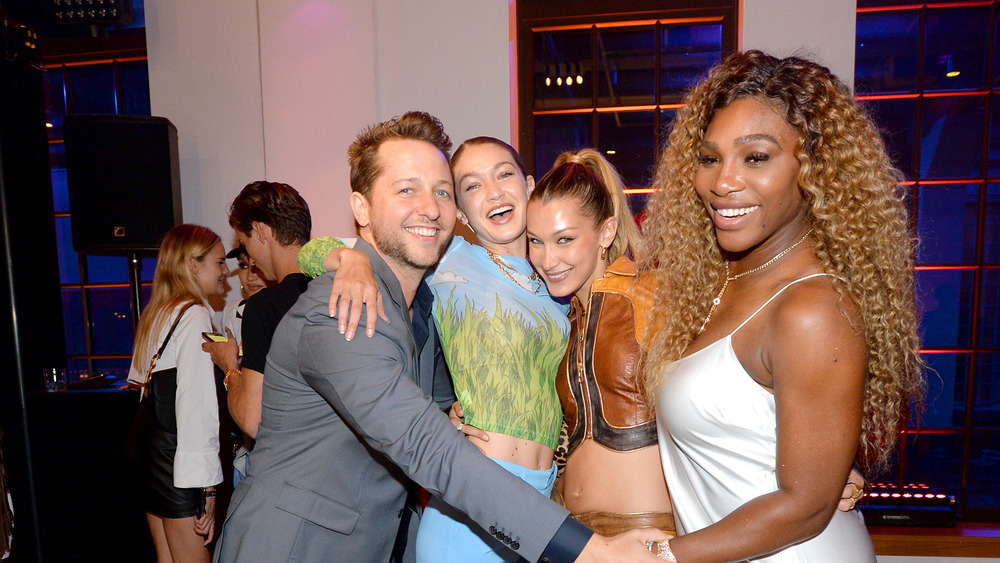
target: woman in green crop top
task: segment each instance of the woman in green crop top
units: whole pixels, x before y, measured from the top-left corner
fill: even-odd
[[[535,184],[518,153],[505,142],[489,137],[476,137],[460,145],[451,161],[460,220],[476,234],[481,246],[456,236],[435,271],[426,279],[435,296],[434,317],[459,402],[463,405],[467,434],[483,453],[548,496],[555,480],[554,453],[562,423],[562,413],[554,382],[569,336],[568,301],[554,301],[526,257],[526,213],[528,194]],[[417,542],[417,561],[504,561],[515,555],[480,539],[481,530],[451,508],[433,498],[421,519]],[[329,255],[321,239],[306,246],[299,258],[307,272],[317,274],[336,266],[351,253],[338,250]],[[500,540],[514,541],[498,530]]]

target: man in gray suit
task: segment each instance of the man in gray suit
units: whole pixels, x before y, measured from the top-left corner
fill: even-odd
[[[411,479],[464,512],[510,550],[531,561],[611,560],[656,561],[643,542],[667,539],[659,531],[636,531],[607,541],[568,517],[569,513],[490,460],[458,432],[441,409],[452,401],[446,372],[434,368],[441,355],[430,317],[431,294],[422,277],[439,259],[450,240],[456,217],[453,183],[447,157],[451,145],[436,117],[412,112],[365,130],[350,148],[352,194],[349,201],[361,235],[356,247],[369,257],[390,322],[377,322],[375,336],[348,342],[328,313],[333,274],[316,278],[278,326],[265,367],[262,416],[248,476],[234,496],[216,552],[217,561],[320,561],[385,562],[392,554]]]

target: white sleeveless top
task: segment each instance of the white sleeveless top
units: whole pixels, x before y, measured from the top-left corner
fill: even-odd
[[[752,499],[776,491],[776,414],[773,394],[753,380],[740,363],[732,346],[732,336],[792,284],[825,274],[819,273],[798,279],[785,286],[727,336],[688,356],[667,365],[656,389],[656,410],[660,453],[679,534],[690,533],[713,524]],[[755,561],[775,563],[798,562],[876,562],[874,551],[860,512],[836,512],[828,527],[815,538]]]

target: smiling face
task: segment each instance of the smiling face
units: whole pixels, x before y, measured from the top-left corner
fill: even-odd
[[[244,299],[253,295],[262,289],[266,286],[259,271],[253,262],[245,253],[238,257],[238,268],[236,273],[240,280],[241,288],[241,292]]]
[[[742,98],[718,111],[706,130],[699,157],[700,162],[695,179],[695,188],[714,224],[720,248],[736,258],[753,252],[772,256],[796,241],[809,226],[801,191],[798,185],[799,162],[795,154],[800,138],[797,132],[775,108],[752,98]]]
[[[188,266],[196,280],[203,296],[208,297],[216,295],[222,295],[226,293],[225,281],[229,274],[229,270],[226,264],[225,251],[222,243],[218,241],[201,260],[194,258],[189,259]]]
[[[456,219],[456,209],[451,172],[447,160],[440,150],[427,142],[407,139],[397,139],[384,142],[377,150],[381,172],[374,182],[367,198],[359,192],[351,192],[351,202],[356,220],[361,228],[361,235],[374,246],[398,276],[421,276],[439,260],[451,239]]]
[[[600,257],[602,247],[607,248],[614,239],[617,228],[617,219],[610,217],[595,228],[594,218],[582,212],[578,201],[572,198],[561,198],[548,201],[534,200],[527,207],[527,235],[530,260],[544,280],[551,295],[559,297],[575,294],[586,307],[593,281],[602,277],[608,265],[607,260]]]
[[[523,256],[527,196],[534,183],[533,178],[522,173],[507,148],[491,143],[482,143],[468,146],[453,164],[457,200],[460,207],[459,218],[475,232],[481,244],[496,253]]]

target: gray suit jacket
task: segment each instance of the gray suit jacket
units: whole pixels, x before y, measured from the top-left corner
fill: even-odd
[[[216,553],[216,561],[344,561],[373,562],[388,561],[405,501],[408,477],[468,515],[530,561],[538,559],[569,513],[488,459],[456,429],[430,396],[447,388],[448,382],[435,381],[433,362],[438,340],[426,313],[429,333],[423,349],[417,350],[405,300],[395,276],[376,250],[362,240],[355,247],[369,255],[391,323],[378,321],[374,338],[360,336],[347,343],[327,311],[333,275],[318,277],[280,323],[273,340],[264,375],[263,410],[256,446],[251,454],[249,475],[234,494]]]

